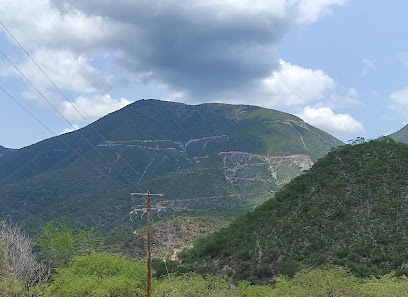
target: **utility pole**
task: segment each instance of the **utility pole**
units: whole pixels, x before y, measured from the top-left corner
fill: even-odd
[[[148,266],[147,277],[147,297],[151,297],[151,209],[152,211],[151,204],[151,196],[158,196],[162,197],[164,195],[160,193],[158,194],[152,194],[148,191],[145,193],[131,193],[132,197],[134,195],[142,195],[147,196],[147,209],[135,209],[131,212],[136,212],[142,210],[143,212],[147,211],[147,262]]]

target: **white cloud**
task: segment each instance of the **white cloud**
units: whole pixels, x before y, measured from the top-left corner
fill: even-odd
[[[109,39],[113,39],[116,33],[122,29],[118,24],[109,22],[106,18],[99,16],[86,14],[76,9],[71,10],[68,14],[55,8],[51,0],[0,0],[0,14],[2,21],[8,28],[12,30],[13,35],[26,47],[33,49],[38,49],[43,48],[58,50],[69,50],[77,53],[98,48]]]
[[[112,76],[102,72],[91,65],[91,60],[84,55],[76,56],[71,52],[63,50],[59,51],[42,49],[37,51],[32,55],[35,60],[60,89],[64,90],[76,91],[82,93],[87,93],[99,91],[106,91],[110,89]],[[31,60],[27,59],[20,65],[18,65],[19,69],[32,81],[35,86],[41,89],[52,87],[51,83]]]
[[[29,92],[27,91],[23,91],[21,94],[22,97],[28,100],[38,100],[40,99],[37,94],[38,93]]]
[[[53,0],[16,0],[12,1],[0,0],[0,18],[29,51],[50,71],[59,85],[68,90],[79,92],[108,92],[112,77],[104,71],[112,71],[111,65],[101,67],[91,60],[104,52],[110,54],[125,76],[131,76],[160,85],[167,85],[171,93],[181,92],[196,97],[205,97],[210,98],[225,91],[242,90],[254,87],[254,81],[260,81],[279,67],[275,48],[280,39],[296,26],[313,22],[329,12],[331,8],[344,5],[347,0],[193,0],[148,0],[132,1],[118,0],[114,5],[109,1]],[[318,91],[313,87],[304,95],[311,96]],[[57,67],[51,67],[54,63]]]
[[[394,93],[390,94],[389,98],[394,102],[399,105],[406,106],[408,106],[408,87],[407,87],[403,89]]]
[[[211,0],[189,1],[183,1],[177,0],[173,5],[189,6],[196,9],[204,9],[219,17],[225,18],[231,16],[235,16],[239,14],[244,15],[252,15],[257,16],[266,14],[270,16],[281,18],[295,17],[296,22],[301,24],[312,23],[321,17],[329,13],[332,6],[344,6],[349,0],[278,0],[271,1],[267,0]]]
[[[299,14],[297,21],[300,23],[313,23],[322,16],[327,14],[331,12],[331,7],[335,5],[338,6],[343,6],[349,1],[345,0],[299,0],[301,1],[296,1],[298,6]]]
[[[73,124],[73,127],[67,128],[63,130],[63,131],[58,134],[59,135],[61,135],[67,133],[72,132],[79,129],[79,126],[75,124]]]
[[[305,104],[322,98],[327,91],[335,87],[334,80],[325,74],[323,70],[315,70],[303,68],[297,65],[293,65],[280,59],[281,67],[279,71],[274,71],[271,76],[263,80],[262,81],[262,90],[265,100],[271,101],[271,105],[283,104],[284,105],[291,106]]]
[[[329,91],[335,88],[335,81],[321,70],[314,70],[305,68],[280,60],[280,69],[273,71],[271,75],[262,79],[256,81],[245,88],[239,88],[236,90],[230,90],[222,92],[211,98],[212,102],[222,102],[234,104],[249,104],[269,108],[275,108],[279,106],[285,106],[289,107],[298,106],[303,106],[307,104],[313,103],[325,98],[325,94],[329,95]],[[176,99],[187,100],[189,93],[177,93]]]
[[[109,113],[113,112],[119,109],[124,107],[132,102],[124,98],[119,99],[115,99],[111,98],[109,94],[103,95],[97,95],[90,97],[79,96],[74,103],[75,107],[74,109],[69,102],[65,101],[61,105],[62,114],[70,120],[84,120],[81,116],[75,109],[79,110],[84,117],[89,121],[93,121],[102,117]]]
[[[315,108],[309,106],[305,106],[303,110],[298,116],[308,123],[330,133],[349,133],[353,132],[364,131],[363,125],[358,121],[348,114],[338,114],[334,113],[331,109],[327,107],[323,107]]]

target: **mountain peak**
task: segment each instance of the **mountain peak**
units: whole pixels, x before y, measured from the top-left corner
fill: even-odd
[[[56,219],[64,217],[77,222],[92,222],[95,226],[112,230],[114,224],[119,218],[123,222],[116,228],[124,228],[132,223],[125,220],[132,203],[122,188],[129,187],[129,192],[152,190],[166,193],[167,199],[173,201],[174,214],[191,211],[225,210],[225,206],[235,214],[246,211],[306,169],[310,168],[316,160],[324,156],[331,148],[343,144],[339,140],[290,114],[254,106],[211,103],[192,105],[150,99],[137,101],[102,118],[81,130],[51,138],[0,158],[0,219],[13,213],[13,221],[23,221],[28,224],[43,220]],[[100,217],[102,212],[107,216],[103,221]],[[68,142],[75,152],[64,144]],[[121,211],[112,212],[112,206]]]

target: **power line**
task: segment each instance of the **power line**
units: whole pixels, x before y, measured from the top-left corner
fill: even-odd
[[[1,53],[13,66],[46,101],[77,133],[93,148],[112,166],[123,176],[132,184],[136,184],[131,180],[113,164],[94,146],[84,137],[80,131],[76,129],[74,125],[69,122],[67,118],[63,116],[53,104],[46,98],[42,92],[37,89],[34,85],[18,68],[0,49]],[[56,84],[21,44],[8,29],[1,20],[0,23],[7,32],[31,60],[40,70],[44,75],[52,84],[59,92],[71,105],[86,122],[90,125],[90,123],[80,111],[76,107],[73,103],[62,91]],[[116,151],[113,146],[109,146],[116,155],[121,158],[124,162],[133,172],[138,173],[123,157],[123,156]],[[49,129],[30,112],[25,108],[17,101],[9,95],[14,101],[15,101],[37,120],[53,134],[56,135]],[[107,143],[108,141],[91,125],[90,127],[98,134],[101,139]],[[83,158],[91,165],[96,169],[101,172],[99,169],[94,166],[82,156],[81,157]],[[71,150],[75,151],[72,147]]]
[[[160,193],[158,194],[151,194],[148,190],[147,193],[131,193],[132,196],[136,195],[140,195],[147,196],[147,209],[146,207],[147,215],[147,259],[148,263],[147,280],[147,297],[150,297],[152,292],[151,291],[151,209],[152,211],[151,204],[151,196],[158,196],[162,197],[164,195]]]
[[[32,113],[26,108],[16,99],[10,94],[1,86],[0,85],[0,89],[9,97],[15,102],[32,117],[46,129],[53,135],[56,136],[58,135],[55,133],[39,119]],[[87,163],[101,174],[105,176],[115,183],[120,187],[122,187],[119,183],[114,180],[107,175],[94,165],[88,161],[85,157],[73,148],[65,141],[60,137],[58,137],[59,140],[80,157]]]
[[[29,83],[44,99],[74,130],[96,151],[115,169],[131,183],[133,183],[133,181],[131,180],[123,173],[109,160],[85,137],[82,134],[79,130],[75,128],[75,127],[66,117],[61,114],[58,110],[45,96],[31,81],[31,80],[26,77],[21,71],[8,57],[1,49],[0,52],[13,66]]]
[[[34,59],[28,52],[14,36],[8,29],[4,24],[4,23],[0,21],[0,23],[3,27],[14,40],[26,54],[45,76],[54,86],[59,92],[70,104],[78,113],[88,124],[89,125],[91,124],[85,117],[76,107],[73,103],[62,91],[46,73],[42,68]],[[109,146],[115,154],[121,158],[125,163],[133,172],[138,173],[112,146]],[[107,143],[107,141],[93,126],[89,126],[101,137],[101,139]],[[73,128],[76,130],[74,126]]]

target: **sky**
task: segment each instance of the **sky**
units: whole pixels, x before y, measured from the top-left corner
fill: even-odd
[[[21,148],[53,136],[80,128],[103,116],[137,100],[150,98],[194,104],[213,102],[255,105],[290,113],[346,142],[357,137],[370,139],[396,132],[408,123],[408,41],[406,37],[408,1],[404,0],[272,0],[0,0],[0,85],[7,93],[0,90],[0,145],[11,148]]]

